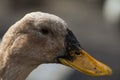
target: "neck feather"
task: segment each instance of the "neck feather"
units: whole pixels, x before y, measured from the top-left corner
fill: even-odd
[[[20,62],[16,61],[9,60],[5,62],[1,60],[0,63],[3,63],[1,64],[0,65],[1,66],[3,67],[0,67],[0,80],[25,80],[26,78],[34,68],[38,67],[34,65],[32,66],[27,65],[19,63]]]

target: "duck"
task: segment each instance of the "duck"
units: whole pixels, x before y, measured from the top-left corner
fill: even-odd
[[[67,24],[64,20],[57,16],[53,14],[46,13],[38,11],[36,12],[32,12],[25,15],[25,16],[10,27],[3,37],[0,44],[0,80],[25,80],[28,75],[36,68],[40,65],[46,63],[51,63],[62,64],[69,67],[74,68],[74,69],[84,73],[91,76],[100,76],[111,75],[112,73],[112,69],[108,66],[101,62],[97,60],[87,53],[81,46],[79,42],[72,31],[69,29]]]

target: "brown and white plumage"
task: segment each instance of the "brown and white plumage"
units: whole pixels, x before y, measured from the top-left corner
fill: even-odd
[[[40,12],[33,12],[26,15],[20,20],[10,27],[6,33],[5,34],[0,45],[0,80],[25,80],[29,73],[39,65],[43,63],[58,63],[58,61],[59,61],[65,65],[68,65],[87,74],[96,75],[96,76],[101,75],[107,75],[111,74],[111,69],[107,66],[90,57],[85,51],[80,48],[80,44],[79,43],[71,31],[67,28],[67,24],[60,18],[54,15],[46,13]],[[80,66],[80,68],[76,68],[76,66]],[[79,61],[80,59],[80,63],[78,63]],[[85,63],[84,65],[83,63],[84,61]],[[86,62],[87,63],[89,64],[86,65]]]
[[[63,20],[58,17],[54,15],[40,12],[34,12],[29,14],[28,14],[23,18],[10,27],[10,28],[6,33],[3,38],[0,47],[0,77],[4,78],[2,79],[4,80],[8,80],[5,78],[8,78],[12,80],[24,80],[26,76],[25,73],[30,73],[31,71],[31,69],[33,69],[43,62],[47,63],[52,62],[50,63],[57,61],[54,59],[58,56],[56,55],[62,55],[61,52],[62,50],[63,52],[64,42],[64,37],[66,33],[65,31],[66,29],[66,24]],[[24,78],[22,79],[16,79],[15,75],[13,74],[12,73],[13,70],[17,76],[18,74],[20,78]],[[6,73],[6,69],[7,71],[9,69],[10,71]],[[24,75],[25,77],[20,77]],[[22,67],[20,66],[24,66],[25,67]],[[10,74],[10,75],[7,74],[11,73]],[[20,67],[20,69],[18,68]],[[6,66],[7,65],[9,66]]]

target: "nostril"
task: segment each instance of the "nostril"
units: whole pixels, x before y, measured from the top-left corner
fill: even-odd
[[[81,53],[79,52],[75,52],[75,54],[79,55]]]

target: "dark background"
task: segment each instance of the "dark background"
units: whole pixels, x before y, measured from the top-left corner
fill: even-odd
[[[27,13],[35,11],[40,11],[54,14],[64,19],[68,24],[70,28],[74,33],[77,37],[81,44],[84,49],[92,55],[92,56],[108,65],[113,69],[113,73],[111,76],[99,77],[94,77],[88,76],[79,72],[72,70],[72,72],[68,72],[69,76],[68,76],[65,78],[61,78],[61,80],[120,80],[120,35],[119,37],[120,31],[119,21],[120,19],[120,6],[114,8],[116,9],[111,9],[112,4],[109,5],[110,2],[108,2],[104,0],[0,0],[0,35],[1,39],[2,37],[8,28],[13,24],[20,19]],[[118,4],[117,0],[114,0],[112,1],[116,1],[117,4],[114,5],[116,5]],[[34,79],[32,80],[38,80],[36,79],[32,78]],[[119,5],[120,5],[120,1],[119,0]],[[64,74],[63,77],[65,77]],[[48,76],[47,74],[46,77]],[[117,12],[118,10],[118,14]]]

